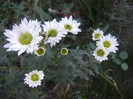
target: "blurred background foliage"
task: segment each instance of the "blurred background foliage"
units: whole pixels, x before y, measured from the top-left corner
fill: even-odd
[[[133,99],[133,60],[133,43],[132,45],[133,37],[133,0],[69,0],[0,0],[0,99],[121,99]],[[6,52],[6,49],[3,48],[3,45],[7,43],[6,39],[3,33],[5,29],[12,29],[12,25],[20,23],[20,20],[25,17],[29,19],[37,19],[43,23],[45,21],[52,20],[54,17],[58,20],[65,16],[70,16],[68,15],[73,15],[81,24],[82,32],[75,36],[70,34],[59,44],[55,47],[51,49],[47,46],[47,54],[43,57],[38,57],[34,55],[30,55],[24,54],[20,56],[17,56],[16,52]],[[92,36],[91,35],[94,29],[98,28],[102,29],[106,34],[110,33],[118,38],[120,44],[118,54],[111,54],[108,61],[103,62],[97,65],[91,52],[95,49],[95,44],[92,40]],[[46,80],[43,82],[41,87],[34,88],[32,89],[27,86],[23,84],[24,74],[36,68],[40,70],[43,69],[44,73],[46,73]],[[59,50],[63,47],[67,47],[69,50],[69,54],[65,57],[60,55]]]

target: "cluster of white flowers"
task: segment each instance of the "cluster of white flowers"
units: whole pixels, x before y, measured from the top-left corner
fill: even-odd
[[[65,17],[60,20],[62,21],[57,22],[56,18],[51,21],[47,21],[42,24],[37,20],[29,20],[29,21],[25,18],[23,19],[19,25],[13,25],[13,29],[12,30],[6,29],[4,33],[4,34],[7,38],[6,40],[10,43],[5,44],[4,47],[4,48],[8,48],[7,51],[18,51],[18,55],[20,55],[25,52],[29,53],[33,53],[37,55],[38,56],[42,56],[46,53],[45,44],[50,44],[51,47],[55,46],[56,44],[60,42],[60,40],[68,34],[68,32],[72,33],[73,34],[78,34],[78,32],[81,32],[81,29],[79,29],[80,23],[79,23],[70,16],[69,18]],[[33,88],[41,85],[41,81],[44,79],[44,75],[43,71],[34,70],[27,74],[24,75],[26,76],[23,82]],[[66,48],[62,48],[60,53],[62,54],[60,55],[67,55],[68,53],[68,49]],[[39,43],[43,43],[44,45],[45,46],[40,46],[41,44]]]
[[[28,53],[33,53],[33,52],[38,55],[36,56],[41,56],[45,54],[46,50],[45,48],[39,47],[40,43],[43,42],[45,43],[43,44],[50,44],[51,47],[55,46],[56,44],[60,42],[60,40],[68,34],[68,32],[72,33],[73,34],[78,34],[78,32],[81,32],[81,29],[79,29],[80,23],[79,23],[70,16],[69,18],[66,17],[62,18],[58,23],[56,19],[51,20],[53,21],[49,21],[43,22],[45,23],[41,25],[41,22],[40,22],[36,20],[29,20],[29,21],[25,18],[23,19],[19,25],[13,25],[13,29],[12,30],[6,29],[4,33],[4,34],[7,38],[6,40],[10,42],[5,45],[4,44],[4,48],[8,48],[7,51],[18,51],[18,55],[20,55],[26,51]],[[42,54],[39,54],[40,53]]]
[[[114,36],[113,36],[110,34],[104,36],[103,34],[104,34],[102,30],[98,29],[96,31],[95,29],[93,33],[92,34],[92,38],[95,42],[96,41],[97,48],[95,50],[93,54],[97,60],[101,62],[105,60],[108,60],[108,54],[111,52],[117,53],[115,52],[118,50],[117,46],[119,45],[117,41],[117,38]]]

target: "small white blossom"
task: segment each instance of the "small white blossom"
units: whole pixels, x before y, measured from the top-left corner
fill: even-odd
[[[44,75],[43,71],[33,70],[33,71],[27,74],[26,72],[25,76],[26,76],[24,80],[24,83],[28,85],[30,86],[28,87],[33,87],[31,88],[36,87],[41,85],[41,81],[44,79]]]

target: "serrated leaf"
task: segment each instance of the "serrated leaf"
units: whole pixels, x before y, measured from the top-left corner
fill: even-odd
[[[126,60],[128,57],[128,53],[126,51],[122,51],[119,55],[119,56],[122,60]]]

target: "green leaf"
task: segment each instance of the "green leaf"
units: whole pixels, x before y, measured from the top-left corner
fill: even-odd
[[[80,96],[76,99],[82,99],[82,96]]]
[[[71,10],[73,8],[74,4],[73,2],[68,5],[68,6]]]
[[[41,8],[39,7],[37,7],[36,10],[37,13],[40,17],[42,21],[47,20],[52,20],[52,17]]]
[[[109,24],[107,24],[103,29],[104,32],[108,32],[107,31],[109,27]]]
[[[121,64],[121,68],[125,71],[129,70],[128,69],[128,67],[127,62],[126,64],[125,62]]]
[[[63,5],[64,8],[68,8],[68,6],[65,2]]]
[[[111,58],[114,59],[116,58],[116,54],[115,53],[111,53]]]
[[[74,5],[73,1],[72,3],[68,4],[65,3],[64,2],[63,7],[67,9],[72,9]]]
[[[126,60],[128,57],[128,53],[126,51],[122,51],[119,55],[119,56],[122,60]]]
[[[115,58],[113,61],[118,65],[122,64],[121,63],[121,60],[119,58]]]

